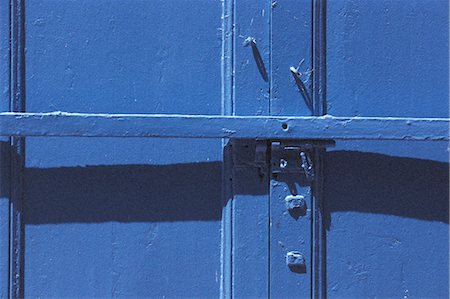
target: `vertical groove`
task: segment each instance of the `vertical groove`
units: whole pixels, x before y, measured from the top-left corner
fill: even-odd
[[[313,78],[313,93],[314,115],[318,116],[326,114],[326,40],[326,0],[313,0],[312,17],[312,44],[313,50],[312,48]]]
[[[9,298],[11,287],[11,245],[11,225],[10,208],[11,210],[10,193],[10,137],[0,139],[0,232],[0,298]],[[10,0],[2,0],[0,6],[0,67],[1,75],[0,73],[1,90],[2,90],[0,103],[1,111],[9,111],[11,96],[11,33],[11,5]]]
[[[326,257],[325,253],[326,247],[326,232],[323,225],[324,209],[322,186],[323,174],[323,155],[326,151],[322,149],[315,149],[314,154],[315,173],[316,173],[312,192],[313,198],[312,239],[312,276],[311,293],[313,298],[326,298]],[[312,33],[313,91],[314,116],[318,116],[326,114],[326,32],[326,0],[312,0]]]
[[[269,193],[268,198],[269,201],[268,206],[268,227],[267,231],[268,235],[268,288],[267,293],[269,299],[271,294],[270,287],[271,289],[271,191],[272,169],[271,159],[272,155],[271,150],[272,148],[270,139],[267,145],[268,152],[267,155],[269,157],[267,161],[268,165],[268,185],[267,189]],[[272,0],[269,0],[269,33],[268,31],[269,39],[269,66],[268,70],[269,80],[269,97],[268,114],[272,116],[272,107],[273,85],[273,63],[272,59],[273,55],[272,49],[272,35],[273,15],[273,11]]]
[[[10,211],[10,229],[11,233],[10,238],[11,242],[10,255],[10,298],[24,298],[24,279],[23,275],[24,265],[24,239],[22,195],[23,189],[23,173],[25,146],[25,142],[24,138],[13,137],[11,140],[11,179],[10,192],[11,196]],[[11,87],[10,110],[16,112],[25,112],[25,77],[24,44],[25,40],[24,27],[24,4],[23,0],[11,0],[10,12],[11,16],[11,30],[10,34],[11,48]]]

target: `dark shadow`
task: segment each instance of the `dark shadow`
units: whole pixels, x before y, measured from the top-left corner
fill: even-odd
[[[307,271],[306,265],[304,264],[300,265],[288,265],[288,266],[290,270],[291,271],[295,273],[306,273]]]
[[[182,221],[219,221],[222,216],[222,208],[232,196],[227,184],[223,184],[223,172],[226,168],[221,161],[212,162],[158,165],[121,165],[47,168],[24,168],[23,173],[23,224],[75,223],[91,223],[115,221],[120,222],[159,222]],[[10,182],[8,166],[0,184],[0,196],[10,197]],[[7,142],[0,142],[2,159],[13,160],[16,155]],[[239,190],[239,194],[255,194],[264,192],[247,181],[245,187]],[[229,166],[231,145],[226,145],[224,153],[224,159]],[[261,184],[262,179],[259,175],[259,168],[255,167],[256,180],[254,185]]]
[[[300,208],[289,209],[288,212],[292,218],[293,217],[296,221],[297,220],[301,217],[305,216],[307,211],[306,210],[307,206]]]
[[[299,75],[291,71],[291,73],[295,81],[297,87],[305,102],[305,103],[310,111],[311,111],[312,114],[314,111],[313,103],[303,82],[299,76]]]
[[[258,49],[256,45],[257,44],[253,42],[251,43],[252,53],[253,55],[258,69],[264,81],[266,82],[268,81],[268,77],[266,69],[262,58]]]
[[[207,163],[177,164],[167,165],[130,165],[54,168],[25,168],[25,191],[24,197],[25,224],[81,222],[104,222],[108,221],[129,222],[148,222],[200,220],[221,220],[222,196],[222,162],[217,162]]]
[[[449,164],[435,161],[395,157],[379,154],[348,151],[325,152],[324,159],[324,173],[323,195],[325,206],[325,214],[327,229],[331,224],[330,213],[338,211],[354,211],[366,213],[385,214],[431,221],[437,221],[449,224]]]
[[[128,222],[143,221],[147,222],[176,221],[217,220],[221,219],[222,207],[233,195],[228,193],[224,200],[223,170],[227,168],[223,163],[219,162],[160,165],[125,165],[51,168],[25,168],[24,175],[23,205],[25,224],[61,223],[74,222],[102,222],[111,221]],[[391,215],[449,223],[449,163],[409,158],[393,157],[379,154],[348,151],[325,152],[323,162],[323,194],[325,226],[329,229],[331,222],[330,213],[338,211],[351,211]],[[261,188],[252,188],[268,178],[258,176],[258,167],[252,167],[254,183],[247,182],[245,186],[233,181],[234,193],[258,195],[268,190]],[[294,196],[297,186],[308,185],[301,173],[277,174],[277,180],[285,181]],[[8,177],[4,175],[2,181],[1,195],[9,197]],[[9,143],[0,142],[2,154],[8,152]],[[231,149],[226,146],[226,154]]]
[[[299,195],[298,193],[297,186],[302,186],[302,187],[311,185],[310,184],[310,182],[308,182],[304,174],[305,173],[295,172],[291,172],[287,173],[283,173],[273,174],[277,181],[278,180],[286,183],[290,193],[293,195]]]

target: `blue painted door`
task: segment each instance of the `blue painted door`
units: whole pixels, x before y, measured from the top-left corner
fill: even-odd
[[[448,298],[449,246],[448,142],[364,141],[339,142],[326,150],[311,141],[187,139],[154,138],[14,137],[1,139],[0,221],[0,298],[14,297],[263,298],[313,298],[420,297]],[[448,96],[448,3],[444,0],[419,1],[309,0],[220,0],[110,1],[1,0],[1,111],[111,113],[127,113],[276,116],[304,116],[315,115],[356,116],[449,117]]]
[[[340,142],[324,156],[324,195],[326,214],[326,247],[327,295],[331,298],[366,297],[449,298],[449,185],[448,142],[401,142]],[[449,47],[449,1],[327,1],[327,113],[334,115],[374,116],[449,117]]]
[[[113,138],[36,138],[26,138],[23,166],[17,170],[22,178],[12,187],[20,189],[23,204],[21,258],[20,293],[28,297],[192,297],[219,297],[221,274],[222,142],[218,140]],[[24,91],[26,95],[25,110],[30,112],[63,111],[98,113],[154,113],[221,114],[221,23],[222,7],[220,1],[43,1],[12,2],[23,10],[24,42]],[[2,10],[6,16],[8,1],[2,1]]]

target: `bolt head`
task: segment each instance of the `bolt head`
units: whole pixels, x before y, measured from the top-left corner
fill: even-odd
[[[296,210],[300,212],[306,213],[307,206],[305,196],[301,195],[288,195],[290,196],[286,196],[285,199],[286,208],[290,211]]]
[[[286,261],[287,265],[292,272],[302,273],[306,273],[306,264],[305,257],[300,252],[296,251],[288,251],[286,255]]]

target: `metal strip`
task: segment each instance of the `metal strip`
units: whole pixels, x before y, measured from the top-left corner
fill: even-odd
[[[68,136],[91,137],[172,137],[195,138],[253,138],[279,140],[288,139],[316,139],[353,140],[405,140],[448,141],[450,118],[426,118],[336,117],[330,116],[308,117],[231,116],[183,115],[86,114],[57,112],[47,113],[14,113],[6,112],[0,114],[0,136]]]

